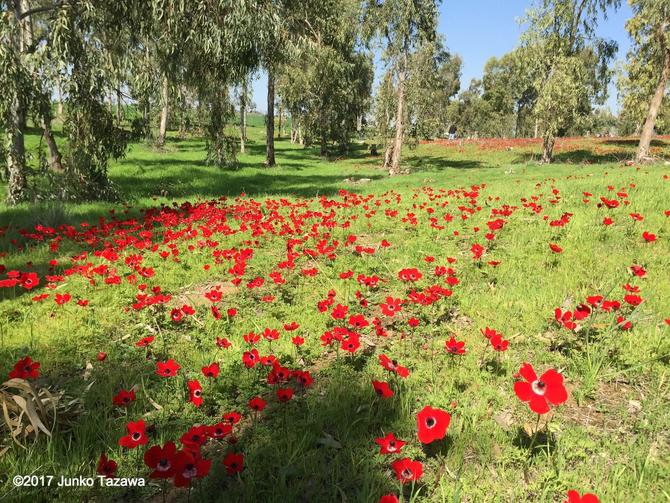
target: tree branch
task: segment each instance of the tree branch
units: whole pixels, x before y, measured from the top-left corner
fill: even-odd
[[[60,1],[52,5],[32,8],[18,15],[18,20],[20,21],[30,16],[44,12],[48,12],[49,11],[54,10],[62,6],[66,2]]]

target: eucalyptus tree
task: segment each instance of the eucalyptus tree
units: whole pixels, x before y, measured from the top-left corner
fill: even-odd
[[[408,77],[406,83],[406,104],[409,135],[415,140],[443,135],[449,128],[447,113],[449,105],[460,88],[460,79],[462,62],[459,56],[451,54],[445,47],[442,39],[438,37],[434,40],[423,42],[410,57],[408,61]]]
[[[106,172],[108,157],[122,155],[124,138],[113,126],[109,112],[101,105],[107,86],[105,59],[109,49],[103,40],[116,40],[122,30],[127,33],[130,22],[121,27],[112,20],[133,18],[138,6],[130,2],[101,3],[83,0],[76,2],[55,2],[14,0],[2,2],[2,14],[0,56],[3,92],[0,98],[3,125],[7,138],[8,201],[13,204],[29,197],[24,138],[27,117],[32,113],[42,125],[51,152],[52,166],[60,167],[60,160],[50,131],[51,111],[51,89],[44,83],[59,82],[67,97],[67,102],[64,129],[68,145],[63,157],[64,171],[61,184],[56,184],[60,197],[98,197],[109,188]]]
[[[365,0],[364,27],[368,36],[373,37],[380,42],[383,49],[382,56],[388,71],[393,78],[396,97],[395,101],[394,138],[388,142],[384,158],[385,162],[384,166],[392,177],[400,172],[401,151],[404,138],[407,115],[405,90],[410,70],[410,57],[420,46],[422,42],[434,40],[436,35],[438,0]]]
[[[630,117],[636,125],[635,129],[641,126],[641,132],[636,157],[639,162],[650,158],[649,150],[653,134],[661,116],[662,127],[667,127],[668,106],[664,114],[662,108],[670,79],[670,0],[630,0],[634,15],[627,23],[627,29],[633,41],[627,60],[627,76],[620,81],[623,95],[623,115]]]
[[[501,117],[504,123],[512,123],[511,127],[505,129],[504,136],[510,135],[516,137],[531,135],[532,128],[529,122],[537,96],[537,91],[533,84],[533,76],[529,70],[523,48],[517,48],[499,58],[493,57],[488,60],[484,68],[484,73],[482,78],[483,98],[491,105],[491,109]]]
[[[229,165],[234,161],[236,140],[226,133],[226,127],[233,115],[233,108],[229,89],[261,64],[261,58],[277,40],[278,19],[275,7],[271,0],[241,0],[223,3],[213,0],[199,0],[187,3],[174,0],[154,0],[155,25],[153,32],[165,32],[170,26],[174,39],[160,45],[173,48],[167,53],[171,62],[173,75],[178,71],[182,83],[195,91],[200,105],[206,116],[207,156],[208,161],[219,166]]]
[[[526,20],[529,26],[522,39],[525,60],[534,76],[534,87],[537,91],[537,99],[533,108],[533,114],[541,129],[543,138],[543,162],[551,162],[556,136],[568,129],[591,112],[592,105],[603,104],[607,96],[607,87],[612,74],[609,64],[616,52],[617,46],[615,42],[602,39],[596,35],[597,22],[601,16],[606,16],[610,8],[618,8],[621,0],[542,0],[528,14]]]
[[[372,59],[371,54],[361,48],[359,31],[360,3],[356,0],[334,0],[323,4],[318,16],[312,17],[309,21],[307,36],[290,41],[288,46],[289,56],[281,67],[277,80],[279,93],[284,104],[289,110],[306,138],[319,138],[321,156],[328,156],[330,143],[337,142],[342,149],[346,148],[368,106],[373,78]]]

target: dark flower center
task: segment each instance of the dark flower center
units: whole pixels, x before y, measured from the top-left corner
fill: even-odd
[[[537,380],[532,383],[532,388],[535,393],[539,395],[543,395],[546,391],[546,383],[540,380]]]
[[[432,428],[436,423],[436,420],[433,418],[431,417],[426,420],[426,425],[428,428]]]
[[[170,461],[164,458],[159,461],[159,462],[157,466],[157,470],[162,471],[167,471],[170,467]]]
[[[134,441],[138,441],[141,437],[141,434],[138,432],[134,432],[131,437]]]
[[[194,397],[199,398],[200,398],[202,394],[201,390],[195,390],[193,393]]]

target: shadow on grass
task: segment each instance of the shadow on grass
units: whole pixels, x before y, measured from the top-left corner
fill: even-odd
[[[556,439],[554,434],[550,432],[548,434],[545,428],[541,427],[542,428],[536,435],[528,434],[523,427],[519,427],[513,440],[513,445],[519,448],[529,452],[529,456],[533,457],[542,452],[554,453],[556,449]]]
[[[619,150],[611,152],[601,153],[597,153],[591,150],[581,149],[555,153],[553,157],[553,163],[576,164],[592,164],[620,162],[631,159],[633,155],[632,152],[625,150]],[[539,162],[542,154],[529,152],[521,154],[513,159],[511,163],[518,164],[535,161]]]
[[[431,172],[435,172],[447,169],[464,169],[483,168],[488,166],[477,160],[466,160],[448,159],[440,157],[427,156],[423,155],[419,157],[410,156],[402,163],[411,168],[412,173]]]
[[[379,457],[373,439],[384,434],[398,420],[401,398],[377,400],[368,377],[340,359],[321,369],[313,386],[306,391],[297,389],[293,399],[287,403],[278,402],[273,387],[267,385],[254,370],[245,370],[238,361],[223,368],[215,389],[205,385],[205,407],[196,410],[176,388],[186,387],[186,377],[163,379],[151,374],[153,361],[142,361],[142,349],[127,348],[137,354],[126,362],[122,353],[101,343],[100,349],[109,351],[108,362],[95,364],[91,389],[85,401],[85,411],[68,431],[57,431],[50,445],[43,439],[31,448],[31,456],[38,460],[48,455],[49,462],[41,467],[57,477],[61,475],[93,477],[98,456],[103,452],[119,463],[119,477],[146,476],[150,470],[141,463],[141,454],[150,446],[178,439],[191,427],[198,424],[214,424],[221,420],[221,413],[236,410],[243,414],[243,420],[225,440],[212,440],[202,449],[203,457],[214,461],[208,477],[195,483],[191,489],[172,489],[172,482],[167,484],[169,501],[303,502],[324,501],[370,502],[378,500],[382,494],[397,492],[397,484],[388,471],[391,459]],[[26,501],[29,496],[39,501],[57,497],[66,500],[135,501],[160,500],[160,483],[146,489],[134,490],[87,488],[37,488],[14,490],[11,495]],[[134,421],[141,417],[145,419],[149,443],[120,458],[116,440],[125,433],[125,421]],[[137,400],[126,411],[112,406],[111,397],[122,388],[128,389],[141,381],[145,385],[137,391]],[[20,448],[12,448],[4,458],[8,476],[31,466]],[[230,452],[243,453],[245,469],[238,475],[227,474],[221,460]],[[254,395],[261,395],[269,404],[260,415],[252,418],[245,403]],[[43,360],[41,385],[63,379]],[[80,354],[86,351],[72,343],[59,345],[61,354]],[[155,410],[145,396],[163,405],[173,403],[169,413]],[[17,356],[1,350],[0,357],[8,361]],[[44,354],[34,350],[33,355],[40,359]]]

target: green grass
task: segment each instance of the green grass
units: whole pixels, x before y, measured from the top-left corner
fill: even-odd
[[[388,178],[361,144],[346,158],[330,161],[285,140],[277,142],[277,168],[264,168],[263,122],[254,118],[248,153],[239,157],[241,170],[220,170],[204,164],[203,140],[171,138],[163,152],[139,143],[111,167],[110,176],[128,202],[113,208],[118,218],[142,218],[144,208],[225,198],[218,206],[231,208],[225,220],[217,212],[215,221],[192,213],[192,223],[183,222],[169,230],[227,225],[236,229],[256,212],[271,220],[274,210],[293,226],[306,219],[296,236],[307,236],[323,215],[335,210],[335,220],[350,227],[322,228],[303,245],[314,250],[325,232],[340,242],[335,259],[298,257],[295,270],[277,268],[286,257],[287,236],[275,231],[252,237],[251,230],[176,240],[179,262],[130,246],[113,263],[92,254],[122,234],[91,242],[63,239],[57,252],[19,235],[16,229],[113,219],[109,203],[0,207],[1,225],[12,227],[0,239],[6,269],[26,270],[28,261],[43,279],[53,258],[59,259],[58,273],[71,266],[71,257],[86,251],[93,266],[105,263],[123,278],[133,272],[122,259],[139,253],[156,276],[139,280],[173,295],[168,309],[130,310],[138,289],[126,281],[110,286],[94,274],[95,286],[79,275],[66,276],[54,291],[44,288],[44,278],[36,290],[0,289],[0,372],[9,372],[15,361],[28,353],[41,364],[39,384],[81,400],[81,409],[59,417],[52,439],[41,438],[23,450],[2,434],[7,451],[0,457],[0,491],[10,500],[39,499],[118,501],[160,498],[160,482],[140,491],[115,488],[13,488],[14,474],[93,476],[101,452],[118,461],[120,477],[137,474],[137,452],[126,452],[116,444],[128,420],[141,419],[155,426],[149,445],[177,439],[194,423],[213,424],[231,409],[244,413],[235,444],[209,442],[202,452],[214,461],[211,474],[191,489],[192,501],[377,501],[382,494],[400,493],[388,459],[379,454],[374,439],[391,432],[407,442],[402,455],[424,462],[424,477],[414,486],[413,501],[563,501],[567,489],[597,493],[603,501],[670,501],[669,428],[670,325],[669,237],[670,184],[667,165],[627,166],[618,161],[629,157],[634,147],[628,140],[570,140],[559,146],[556,165],[536,164],[537,146],[489,142],[420,145],[404,154],[410,175]],[[396,279],[399,269],[414,266],[423,272],[420,288],[445,281],[431,278],[434,265],[446,265],[450,256],[459,281],[452,296],[431,307],[406,304],[384,338],[365,328],[360,350],[352,357],[323,349],[319,338],[334,322],[315,307],[333,289],[339,302],[371,319],[387,296],[406,298],[410,289]],[[286,332],[270,349],[287,367],[309,369],[316,381],[287,404],[279,404],[260,374],[242,367],[243,335],[297,320],[306,343],[297,355]],[[564,374],[571,399],[550,414],[551,422],[531,451],[530,436],[536,417],[513,393],[514,374],[526,360],[540,372],[553,366]],[[615,315],[600,312],[575,335],[553,323],[555,307],[573,308],[595,293],[622,300],[625,282],[640,286],[644,303],[636,310],[621,308],[634,323],[630,332],[617,329]],[[446,440],[424,447],[417,441],[415,416],[425,404],[453,413]],[[375,399],[370,380],[387,378],[376,358],[383,352],[410,368],[410,378],[390,381],[397,394],[387,401]],[[214,261],[213,249],[255,248],[240,288],[229,288],[231,260]],[[215,321],[202,294],[218,282],[227,285],[219,309],[237,308],[238,317]],[[510,339],[510,349],[498,360],[479,331],[489,325]],[[484,237],[494,208],[517,207],[491,244]],[[386,280],[372,292],[338,276],[347,269]],[[231,450],[244,452],[246,469],[237,477],[226,475],[221,459]],[[197,378],[203,384],[205,403],[200,410],[185,402],[187,380]],[[176,359],[182,367],[178,376],[167,380],[154,375],[155,360]],[[114,393],[137,386],[137,400],[127,412],[111,406]],[[169,309],[185,304],[196,306],[196,317],[176,326],[169,319]],[[452,334],[466,342],[467,353],[456,362],[442,348]],[[624,188],[631,203],[612,210],[596,207],[600,196],[611,198]],[[269,400],[259,420],[248,414],[247,401],[256,394]],[[480,209],[463,221],[459,206],[468,207],[472,186],[478,186]],[[359,255],[343,245],[349,235],[357,235],[357,244],[375,247],[376,253]],[[199,369],[213,361],[221,363],[222,374],[210,384]],[[471,260],[470,246],[476,242],[488,248],[482,264]],[[151,333],[157,336],[150,353],[134,346],[134,342]],[[51,297],[58,292],[70,292],[74,301],[58,308]],[[262,289],[249,291],[244,284],[258,275],[267,279]],[[627,267],[635,263],[646,267],[647,278],[631,277]],[[164,227],[156,225],[151,239],[164,251]],[[568,211],[574,215],[564,229],[548,224]],[[357,194],[367,201],[345,204],[340,188]],[[234,347],[226,351],[213,344],[217,336],[232,339]],[[287,283],[276,287],[267,276],[280,269]],[[353,294],[360,288],[372,308],[361,309]],[[543,206],[539,216],[523,205],[522,197]],[[422,321],[416,331],[407,330],[406,319],[412,314]],[[187,501],[187,491],[167,489],[171,498]],[[642,231],[655,232],[658,241],[645,244]],[[30,301],[38,292],[52,294],[44,303]],[[317,277],[302,276],[301,269],[318,267]],[[558,243],[565,251],[554,255],[547,244]],[[663,139],[654,147],[667,156],[668,146]],[[605,214],[615,218],[614,226],[601,225]],[[261,355],[271,352],[267,341],[258,344]],[[73,303],[79,297],[91,301],[85,309]],[[99,350],[109,354],[105,363],[95,361]],[[276,295],[275,303],[259,301],[266,294]],[[643,214],[643,222],[633,222],[631,212]],[[400,220],[412,212],[418,224]],[[398,210],[398,217],[387,217],[384,210]],[[443,230],[429,226],[433,216]],[[19,251],[10,240],[26,244]],[[386,238],[391,248],[377,247]]]

